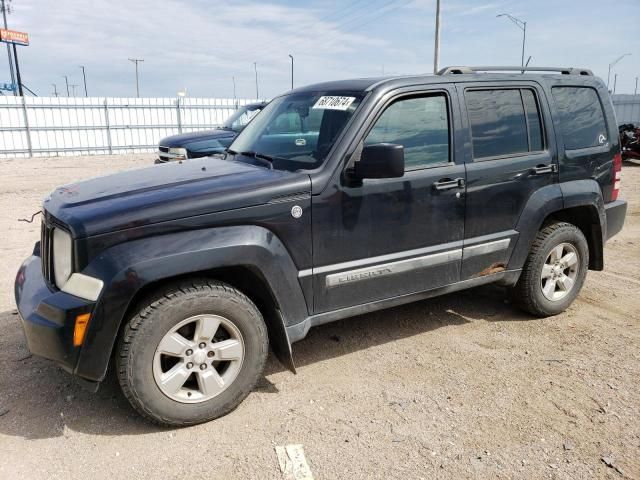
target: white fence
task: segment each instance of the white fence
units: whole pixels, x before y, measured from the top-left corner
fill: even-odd
[[[640,95],[616,94],[618,95],[612,95],[612,99],[616,113],[618,124],[632,123],[636,124],[640,124]]]
[[[219,125],[232,114],[237,105],[242,105],[256,101],[248,99],[167,98],[41,97],[25,97],[1,96],[0,101],[0,158],[15,157],[74,155],[151,152],[156,150],[158,141],[165,136],[192,131],[209,129]]]

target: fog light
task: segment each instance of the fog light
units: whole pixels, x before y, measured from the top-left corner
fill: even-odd
[[[77,316],[75,322],[73,341],[74,346],[80,346],[83,344],[86,332],[90,318],[90,314],[86,313]]]

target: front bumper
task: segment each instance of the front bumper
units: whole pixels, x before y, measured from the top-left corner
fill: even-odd
[[[606,241],[621,231],[623,227],[627,209],[627,202],[623,200],[618,200],[605,204],[605,210],[607,226],[606,231]]]
[[[63,292],[50,290],[46,283],[42,273],[41,259],[38,244],[33,255],[28,258],[19,269],[15,282],[15,296],[18,310],[25,334],[29,350],[35,355],[52,360],[70,373],[74,373],[76,368],[81,347],[73,347],[73,334],[76,316],[85,313],[93,313],[94,303]]]

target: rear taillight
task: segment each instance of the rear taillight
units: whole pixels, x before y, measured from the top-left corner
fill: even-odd
[[[621,182],[622,158],[620,152],[614,156],[613,161],[613,188],[611,198],[612,201],[617,200],[619,195]]]

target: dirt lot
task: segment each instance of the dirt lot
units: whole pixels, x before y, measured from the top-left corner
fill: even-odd
[[[146,423],[133,412],[112,378],[94,395],[77,387],[70,376],[48,362],[28,355],[13,299],[13,275],[39,236],[39,220],[31,224],[16,221],[38,211],[41,199],[57,185],[77,179],[150,164],[151,155],[0,160],[0,450],[0,478],[235,478],[281,478],[274,446],[301,443],[314,476],[319,479],[366,478],[529,478],[640,478],[640,167],[624,166],[623,195],[631,202],[625,230],[606,246],[606,272],[590,272],[585,288],[568,313],[550,319],[536,320],[510,307],[501,289],[485,287],[314,328],[306,339],[293,347],[299,375],[291,375],[272,357],[258,389],[233,413],[209,424],[177,430],[161,429]],[[602,457],[609,457],[615,468],[605,465]]]

